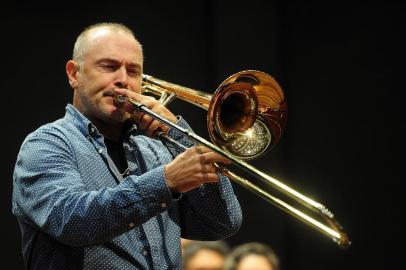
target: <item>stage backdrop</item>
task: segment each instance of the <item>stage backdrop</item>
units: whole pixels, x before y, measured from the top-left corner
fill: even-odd
[[[63,116],[65,107],[73,97],[65,75],[65,62],[70,59],[75,38],[85,26],[99,22],[121,22],[132,28],[143,45],[145,54],[145,73],[179,84],[212,93],[225,78],[240,70],[256,69],[269,73],[280,83],[286,94],[289,108],[288,123],[280,144],[265,157],[252,161],[253,165],[323,203],[330,209],[348,232],[354,244],[344,251],[329,239],[235,184],[235,188],[244,212],[244,221],[239,233],[226,241],[232,246],[256,240],[271,245],[279,255],[283,269],[391,269],[400,255],[392,245],[401,240],[399,219],[401,215],[400,162],[403,153],[403,144],[400,140],[405,125],[401,118],[401,95],[404,91],[405,5],[387,1],[359,4],[353,1],[329,3],[256,0],[242,1],[207,1],[132,1],[128,3],[113,1],[108,4],[89,4],[66,2],[62,4],[23,3],[2,9],[2,77],[0,81],[2,92],[2,133],[1,178],[3,182],[1,193],[3,262],[13,269],[23,269],[20,243],[21,237],[17,223],[11,212],[12,172],[20,144],[28,133],[43,124]],[[197,133],[207,138],[206,112],[187,103],[178,100],[169,105],[170,109],[186,118]]]

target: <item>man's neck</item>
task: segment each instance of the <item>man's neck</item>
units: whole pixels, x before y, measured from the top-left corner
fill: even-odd
[[[99,131],[104,137],[109,139],[115,142],[117,142],[121,140],[123,134],[123,130],[125,125],[125,123],[118,123],[114,124],[108,123],[110,124],[98,122],[100,123],[94,123],[97,128]]]

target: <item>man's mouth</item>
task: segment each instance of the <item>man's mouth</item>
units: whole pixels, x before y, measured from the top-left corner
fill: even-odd
[[[114,97],[115,95],[114,91],[112,90],[110,90],[106,92],[105,91],[104,96],[109,96]]]

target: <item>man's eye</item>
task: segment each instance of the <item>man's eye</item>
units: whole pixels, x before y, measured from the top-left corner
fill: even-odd
[[[110,70],[114,70],[115,68],[115,67],[111,65],[107,65],[103,67]]]
[[[139,74],[139,71],[137,70],[133,70],[129,69],[131,70],[127,70],[128,74],[133,75],[134,75],[134,76]]]
[[[117,68],[113,65],[101,65],[101,68],[108,71],[113,71]]]

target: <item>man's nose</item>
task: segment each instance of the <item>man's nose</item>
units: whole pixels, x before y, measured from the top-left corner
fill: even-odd
[[[117,76],[116,80],[115,85],[116,86],[120,88],[127,88],[128,84],[128,76],[127,71],[125,67],[121,67],[121,68],[117,70]]]

